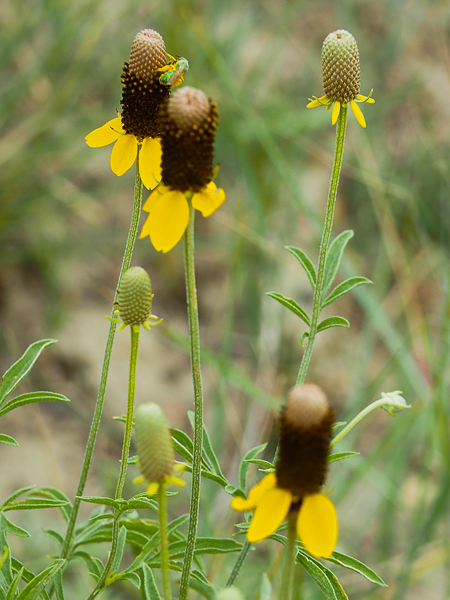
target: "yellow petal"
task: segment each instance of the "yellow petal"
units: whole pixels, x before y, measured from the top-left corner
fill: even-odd
[[[137,141],[134,135],[128,134],[120,136],[116,142],[112,150],[110,162],[112,171],[118,176],[123,175],[135,162],[137,154]]]
[[[146,477],[142,476],[143,475],[135,477],[132,481],[135,484],[140,484],[144,482],[145,478]]]
[[[297,532],[307,551],[313,556],[319,558],[328,558],[332,553],[337,542],[338,526],[336,511],[332,502],[328,497],[323,494],[318,493],[304,497],[299,513],[297,523]]]
[[[258,502],[254,515],[247,533],[247,540],[251,543],[259,541],[273,534],[286,517],[288,513],[292,500],[292,495],[289,491],[279,488],[273,488],[265,492]]]
[[[359,124],[364,128],[366,127],[366,123],[362,112],[357,103],[353,100],[350,100],[350,105],[355,116]]]
[[[151,496],[152,495],[156,494],[158,492],[160,484],[159,482],[152,482],[148,487],[146,491],[147,495]]]
[[[168,482],[178,486],[185,486],[186,484],[187,483],[183,480],[174,476],[170,476],[168,479]]]
[[[317,100],[312,100],[307,104],[306,108],[312,108],[322,106],[322,104]]]
[[[341,105],[339,101],[336,101],[333,107],[332,114],[332,125],[334,125],[339,117]]]
[[[202,191],[193,195],[192,202],[193,207],[201,212],[204,217],[208,217],[216,210],[218,209],[225,200],[226,196],[223,189],[218,189],[214,182],[210,182]]]
[[[183,235],[189,220],[189,208],[188,203],[183,193],[179,191],[169,191],[162,195],[151,211],[144,226],[140,237],[150,236],[151,241],[156,250],[161,251],[165,253],[172,249],[179,241]]]
[[[276,477],[275,473],[270,473],[262,479],[259,483],[250,490],[248,499],[236,496],[231,503],[231,507],[238,511],[251,510],[256,507],[258,501],[268,490],[276,487]]]
[[[147,189],[154,189],[161,179],[161,146],[159,141],[152,138],[144,138],[139,155],[139,171],[143,183]]]
[[[124,130],[123,130],[120,117],[118,117],[109,121],[101,127],[94,130],[85,137],[86,142],[88,146],[93,148],[105,146],[117,140],[121,135]]]

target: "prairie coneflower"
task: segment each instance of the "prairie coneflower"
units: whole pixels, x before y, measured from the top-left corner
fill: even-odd
[[[232,508],[241,511],[256,509],[247,532],[247,540],[252,543],[259,541],[272,535],[286,518],[296,517],[296,527],[298,536],[309,553],[316,557],[330,557],[337,541],[337,518],[333,503],[321,490],[325,478],[330,436],[334,416],[325,395],[318,386],[311,384],[304,384],[293,389],[290,393],[286,405],[281,412],[279,454],[275,472],[269,474],[250,490],[248,498],[236,497],[231,502]]]
[[[192,206],[201,212],[204,217],[210,216],[225,200],[225,191],[218,189],[213,181],[213,146],[218,115],[216,105],[208,99],[202,91],[189,87],[184,87],[172,95],[169,101],[160,108],[160,119],[162,154],[162,182],[151,194],[143,206],[143,210],[149,213],[139,238],[149,236],[154,247],[157,251],[168,252],[177,244],[186,230],[189,219],[189,210],[188,197],[192,202]]]
[[[368,96],[360,95],[360,65],[358,48],[354,37],[348,32],[344,30],[337,30],[326,37],[322,47],[322,60],[323,82],[325,95],[319,98],[310,99],[307,109],[326,105],[328,111],[332,106],[332,124],[334,125],[338,119],[341,107],[349,104],[359,124],[365,128],[366,123],[362,112],[358,105],[362,103],[375,103],[371,96],[372,90]]]
[[[139,152],[139,172],[143,183],[149,189],[155,187],[161,178],[160,164],[161,160],[161,149],[159,141],[158,111],[161,104],[169,97],[171,88],[182,82],[184,74],[188,67],[187,61],[183,58],[182,68],[177,65],[180,61],[167,54],[163,38],[154,30],[144,29],[135,36],[132,46],[129,63],[124,64],[122,77],[122,113],[99,128],[94,130],[85,139],[89,147],[105,146],[115,142],[111,155],[111,170],[120,177],[133,165]]]

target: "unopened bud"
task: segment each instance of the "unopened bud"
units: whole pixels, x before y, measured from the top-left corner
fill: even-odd
[[[152,292],[150,279],[148,274],[142,267],[132,267],[125,272],[120,283],[118,298],[118,303],[119,315],[123,322],[127,325],[143,324],[148,320],[151,314],[153,296]]]
[[[189,131],[193,125],[200,126],[206,120],[210,113],[211,108],[210,103],[206,95],[201,90],[186,86],[178,91],[177,93],[173,94],[168,103],[167,111],[169,116],[176,124],[180,128],[185,132]]]
[[[159,33],[151,29],[144,29],[137,34],[133,41],[130,54],[129,71],[142,80],[150,80],[154,72],[158,69],[166,65],[166,50],[163,38]]]
[[[358,96],[360,89],[360,65],[358,48],[355,38],[348,32],[344,30],[337,30],[326,37],[322,47],[322,60],[323,82],[324,90],[327,97],[332,100],[346,103]]]
[[[301,498],[305,495],[317,493],[323,484],[325,479],[327,464],[327,459],[334,415],[322,390],[314,384],[304,384],[295,388],[289,393],[286,405],[281,411],[279,432],[280,436],[279,453],[276,469],[277,485],[292,492],[295,497]]]
[[[146,403],[137,408],[135,416],[135,443],[139,461],[139,466],[142,473],[148,482],[157,482],[162,483],[166,477],[172,476],[175,462],[173,446],[168,423],[165,415],[161,408],[155,403]]]

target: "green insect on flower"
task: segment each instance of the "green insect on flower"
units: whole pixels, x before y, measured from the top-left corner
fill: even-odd
[[[184,75],[189,69],[189,65],[188,60],[182,57],[175,58],[170,55],[168,55],[172,61],[167,65],[159,70],[165,72],[160,76],[159,81],[162,85],[166,85],[172,87],[178,86],[182,83],[184,79]]]

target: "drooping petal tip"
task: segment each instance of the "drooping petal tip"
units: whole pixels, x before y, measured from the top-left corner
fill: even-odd
[[[316,558],[327,558],[331,556],[337,541],[338,529],[338,525],[336,511],[333,503],[328,497],[321,493],[306,496],[303,500],[299,513],[297,521],[297,532],[300,539],[309,553]]]

